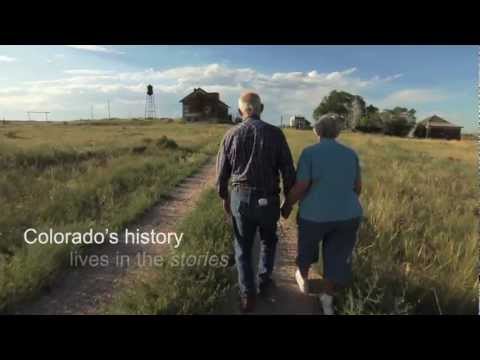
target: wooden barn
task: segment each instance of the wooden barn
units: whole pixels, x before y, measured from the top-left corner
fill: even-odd
[[[195,88],[192,93],[183,98],[180,102],[182,105],[182,118],[188,121],[207,121],[211,120],[221,122],[232,122],[231,118],[228,113],[229,106],[224,103],[220,100],[219,93],[214,92],[210,93],[200,88]]]
[[[413,130],[413,137],[424,138],[451,139],[461,140],[461,132],[462,126],[455,125],[440,117],[436,115],[432,116],[427,118],[416,124],[415,128]]]

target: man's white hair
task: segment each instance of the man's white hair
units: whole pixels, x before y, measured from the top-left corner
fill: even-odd
[[[260,115],[262,111],[262,104],[259,95],[251,92],[249,92],[241,95],[238,101],[238,106],[242,113],[249,116],[254,115]]]

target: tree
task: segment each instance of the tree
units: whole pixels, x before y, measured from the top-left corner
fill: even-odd
[[[321,102],[313,112],[313,118],[317,120],[321,116],[327,113],[332,112],[342,116],[346,116],[349,110],[346,105],[352,101],[353,95],[342,91],[333,90],[329,95],[324,97]]]
[[[369,117],[373,115],[378,115],[379,113],[379,109],[376,107],[372,105],[368,105],[370,106],[366,107],[366,116]]]
[[[404,117],[409,121],[415,124],[416,118],[415,113],[416,115],[416,110],[412,108],[413,109],[409,109],[404,107],[398,107],[398,106],[392,109],[386,109],[383,111],[392,114],[393,116],[397,116]]]
[[[346,120],[347,120],[347,127],[352,128],[356,128],[357,125],[362,117],[365,116],[366,112],[366,104],[363,98],[357,95],[355,96],[354,96],[350,105],[350,110]]]
[[[378,108],[372,105],[370,105],[365,108],[365,115],[361,117],[355,125],[355,129],[362,132],[371,133],[377,133],[382,132],[383,128],[383,122],[380,115]]]
[[[415,117],[416,109],[409,109],[401,107],[396,107],[393,109],[386,109],[381,113],[381,117],[384,125],[384,133],[388,135],[402,136],[406,136],[415,125],[416,118]]]
[[[363,116],[358,122],[355,127],[356,130],[367,133],[378,133],[382,132],[384,125],[382,120],[378,114],[372,114],[374,115],[367,116]]]
[[[345,127],[355,127],[355,125],[365,113],[365,102],[362,97],[348,93],[349,92],[333,90],[327,96],[323,98],[321,102],[313,112],[313,118],[317,119],[324,114],[332,112],[342,116],[345,120]]]

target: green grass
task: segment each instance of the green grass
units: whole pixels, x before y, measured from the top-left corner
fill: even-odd
[[[179,248],[171,250],[162,266],[147,269],[139,272],[117,288],[121,289],[110,306],[103,310],[108,314],[202,314],[217,313],[220,308],[224,308],[233,282],[233,272],[225,268],[227,256],[232,252],[232,243],[230,226],[226,223],[221,204],[215,190],[207,190],[202,195],[196,207],[181,223],[176,230],[177,234],[184,233],[184,240]],[[195,266],[179,266],[182,257],[186,259],[195,257],[198,261]],[[205,258],[210,259],[212,266],[204,265]]]
[[[380,136],[345,133],[338,140],[355,149],[359,154],[363,170],[363,191],[361,198],[366,218],[361,227],[358,244],[353,261],[355,279],[352,288],[344,292],[340,298],[339,309],[343,314],[472,314],[477,312],[478,284],[478,222],[476,145],[471,141],[414,140]],[[305,146],[315,143],[315,136],[310,132],[286,130],[287,138],[296,159]]]
[[[65,264],[68,247],[54,246],[24,246],[22,233],[28,226],[43,229],[53,226],[56,230],[81,231],[89,228],[118,230],[135,219],[166,194],[182,179],[192,173],[210,156],[216,153],[218,144],[227,127],[220,125],[169,123],[115,120],[110,122],[28,125],[8,124],[0,127],[0,228],[0,308],[31,295],[52,279]],[[374,135],[343,133],[338,140],[359,152],[363,171],[364,188],[361,198],[365,214],[353,263],[355,276],[353,286],[340,295],[339,312],[345,314],[471,314],[477,313],[478,281],[478,241],[477,167],[475,142],[404,139]],[[207,266],[182,267],[170,265],[134,273],[105,313],[162,314],[182,314],[215,313],[223,306],[234,280],[231,271],[221,267]],[[225,223],[220,201],[213,191],[208,191],[176,231],[185,233],[183,245],[170,253],[167,259],[183,255],[225,255],[231,252],[231,228]],[[298,159],[301,149],[317,141],[311,131],[285,130],[294,158]]]
[[[472,314],[476,312],[478,247],[477,240],[475,143],[466,141],[454,142],[431,140],[415,140],[362,134],[344,133],[339,140],[355,149],[359,153],[363,170],[364,188],[361,199],[365,212],[365,220],[360,229],[359,242],[354,255],[354,281],[352,287],[339,295],[338,310],[342,314]],[[228,270],[207,268],[174,270],[170,267],[145,272],[126,288],[107,313],[159,314],[218,313],[228,299],[232,285],[237,281]],[[220,202],[214,193],[209,192],[182,225],[192,242],[181,250],[191,254],[200,254],[216,246],[222,246],[223,251],[229,251],[231,228],[224,223]],[[304,147],[317,142],[312,132],[287,130],[286,135],[296,160]],[[289,221],[296,217],[297,206]],[[321,263],[316,268],[321,274]]]
[[[0,224],[0,310],[32,296],[45,285],[49,283],[66,264],[70,247],[64,246],[26,245],[23,239],[24,230],[32,227],[40,231],[52,228],[56,231],[85,231],[89,229],[117,231],[135,220],[147,209],[167,195],[176,184],[193,173],[215,153],[226,126],[193,124],[165,123],[150,121],[120,121],[108,122],[56,124],[17,124],[0,126]]]

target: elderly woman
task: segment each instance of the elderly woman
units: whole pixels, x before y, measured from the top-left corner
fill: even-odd
[[[318,143],[304,149],[300,157],[298,165],[296,183],[288,194],[282,207],[282,217],[288,217],[294,204],[300,200],[298,219],[298,246],[296,280],[302,293],[308,293],[308,275],[310,266],[318,261],[319,245],[322,241],[322,251],[324,271],[324,279],[322,292],[320,296],[324,314],[334,315],[333,297],[339,289],[348,285],[352,277],[351,260],[363,211],[358,198],[361,191],[361,181],[359,161],[357,154],[351,149],[335,140],[340,133],[342,118],[335,114],[329,113],[320,117],[314,124],[314,131],[319,139]]]

